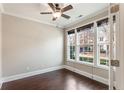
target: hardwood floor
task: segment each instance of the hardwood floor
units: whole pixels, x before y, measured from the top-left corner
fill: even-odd
[[[90,79],[81,75],[78,74],[65,69],[60,69],[62,70],[58,70],[46,73],[33,76],[22,79],[9,82],[3,84],[2,86],[2,90],[107,90],[108,88],[108,86],[98,82]]]

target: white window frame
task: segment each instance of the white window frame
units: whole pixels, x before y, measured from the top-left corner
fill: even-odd
[[[77,44],[77,39],[78,41],[77,36],[77,28],[79,27],[71,28],[75,30],[75,41],[76,39],[75,44],[75,60],[73,60],[66,58],[67,63],[68,62],[72,62],[81,64],[85,64],[86,65],[95,67],[100,68],[107,70],[109,69],[109,66],[103,65],[99,65],[98,62],[99,64],[98,60],[99,62],[99,56],[98,58],[99,55],[98,50],[97,37],[98,33],[97,35],[97,21],[107,18],[109,17],[107,16],[100,18],[93,21],[87,23],[81,26],[89,25],[88,24],[94,23],[93,27],[95,35],[94,38],[95,36],[94,40],[94,44],[93,47],[94,45],[93,51],[93,55],[94,53],[93,58],[93,63],[86,62],[80,61],[77,59],[79,58],[78,55],[78,47],[81,46]],[[66,41],[68,39],[67,36],[68,35],[67,32],[69,31],[71,30],[69,30],[67,31],[66,30]],[[66,48],[66,50],[68,46],[67,44]],[[110,49],[110,45],[109,43],[109,47]],[[110,63],[110,60],[109,61]]]
[[[105,43],[98,43],[98,27],[96,27],[97,31],[96,33],[97,37],[96,36],[97,40],[96,42],[97,48],[97,66],[103,68],[108,69],[109,66],[105,65],[101,65],[100,62],[100,45],[109,45],[109,49],[108,52],[109,50],[108,60],[110,63],[110,41]],[[109,33],[109,41],[110,39],[110,31]],[[106,18],[108,18],[107,16]],[[103,19],[105,19],[104,17]],[[102,20],[102,19],[101,18],[101,20]],[[98,19],[98,21],[99,21],[99,20]],[[96,22],[97,22],[97,21],[96,20]],[[108,24],[109,24],[109,23],[108,22]]]
[[[96,58],[94,57],[94,43],[92,44],[93,45],[93,62],[91,63],[86,61],[80,61],[80,59],[79,59],[79,50],[81,45],[82,46],[82,45],[78,44],[78,43],[76,43],[76,47],[77,47],[77,62],[82,63],[82,64],[87,64],[87,65],[90,65],[93,66],[94,65],[94,58]],[[84,44],[84,47],[85,45],[90,45],[90,44]],[[77,37],[78,38],[78,33],[76,35]],[[94,30],[94,27],[91,28]],[[94,23],[92,22],[88,24]],[[85,26],[85,25],[84,25]],[[95,39],[95,38],[94,38]],[[78,39],[77,39],[78,40]],[[78,42],[78,41],[77,41]]]
[[[66,37],[66,45],[67,43],[66,50],[67,50],[66,53],[67,57],[66,60],[70,62],[75,62],[76,60],[76,47],[75,48],[75,59],[70,59],[70,50],[68,50],[68,46],[69,47],[72,45],[69,46],[68,43],[68,32],[67,30]],[[76,37],[75,38],[75,42],[76,43]],[[75,45],[72,44],[73,47],[74,46],[76,45],[74,44]],[[75,29],[74,32],[75,34]],[[76,34],[74,35],[76,36]],[[70,31],[70,30],[69,29],[69,31]]]

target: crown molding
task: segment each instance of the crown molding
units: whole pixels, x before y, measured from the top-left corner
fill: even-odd
[[[81,22],[89,18],[91,18],[97,15],[106,11],[107,11],[108,7],[105,8],[96,12],[84,17],[74,21],[75,22],[72,22],[64,26],[58,26],[55,24],[43,21],[33,18],[29,17],[22,16],[17,14],[6,12],[4,9],[3,4],[0,4],[0,11],[3,15],[4,14],[16,17],[25,19],[33,21],[44,24],[58,28],[63,30],[64,29],[68,28]]]
[[[34,18],[26,17],[15,14],[7,12],[5,12],[4,8],[2,3],[0,3],[0,13],[7,15],[16,17],[29,20],[32,21],[44,24],[58,28],[63,29],[63,27],[62,26],[58,26],[55,24],[50,23],[41,21],[42,20],[38,20]]]
[[[3,14],[15,17],[24,19],[36,22],[47,25],[55,27],[60,29],[64,29],[63,28],[62,26],[58,26],[55,24],[50,23],[39,20],[38,20],[34,18],[26,17],[15,14],[6,12],[5,11],[1,13]]]

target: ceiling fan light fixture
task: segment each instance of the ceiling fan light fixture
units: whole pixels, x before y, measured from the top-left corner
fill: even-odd
[[[61,12],[55,12],[54,14],[53,12],[53,17],[58,18],[61,16]]]
[[[64,7],[60,5],[62,4],[56,3],[48,3],[48,4],[52,11],[50,12],[42,12],[39,14],[52,14],[53,16],[52,21],[54,21],[58,18],[62,17],[66,19],[70,19],[70,16],[69,16],[65,14],[63,14],[63,13],[72,9],[73,9],[72,5],[64,6]]]

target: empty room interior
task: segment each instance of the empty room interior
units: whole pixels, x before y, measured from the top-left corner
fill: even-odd
[[[124,52],[124,31],[124,4],[120,3],[116,4],[116,3],[109,4],[111,3],[1,3],[0,6],[0,89],[3,90],[120,90],[124,89]]]

